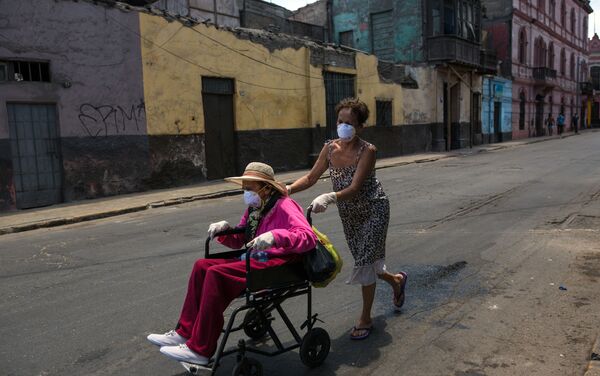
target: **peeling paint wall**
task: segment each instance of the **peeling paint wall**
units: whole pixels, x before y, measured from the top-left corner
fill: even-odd
[[[191,27],[183,27],[178,23],[170,23],[162,18],[147,14],[140,14],[141,29],[144,40],[142,44],[144,79],[148,132],[152,136],[204,137],[205,129],[202,96],[202,77],[221,77],[233,79],[235,83],[234,104],[234,116],[238,155],[238,170],[243,169],[248,158],[260,158],[282,169],[286,168],[285,161],[274,161],[285,150],[301,150],[306,156],[302,158],[302,163],[290,161],[288,167],[306,167],[310,148],[310,131],[317,123],[325,124],[324,91],[321,69],[310,64],[310,50],[305,47],[301,48],[270,45],[267,37],[260,43],[256,43],[233,32],[202,24]],[[303,129],[304,141],[298,142],[292,138],[279,138],[280,145],[272,145],[271,132],[255,132],[260,131],[285,131]],[[189,152],[204,164],[207,158],[202,147]],[[250,149],[248,143],[254,144]]]
[[[321,70],[308,64],[306,49],[281,49],[270,52],[266,47],[237,37],[234,33],[201,24],[193,28],[183,27],[177,23],[170,23],[159,17],[141,14],[141,28],[145,41],[141,44],[144,58],[144,85],[148,123],[148,134],[153,135],[163,134],[176,135],[199,134],[204,132],[204,119],[202,110],[201,77],[225,77],[236,79],[236,101],[235,105],[236,127],[238,131],[262,129],[284,129],[308,127],[307,104],[307,77],[311,78],[311,99],[318,100],[323,98],[323,84],[319,80]],[[168,38],[168,53],[158,47]],[[324,120],[317,118],[312,123]]]

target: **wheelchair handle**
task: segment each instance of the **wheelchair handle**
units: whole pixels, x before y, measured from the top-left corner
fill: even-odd
[[[244,227],[234,227],[236,228],[232,228],[225,230],[221,231],[215,234],[214,237],[221,236],[236,234],[242,233],[246,231]],[[210,241],[213,239],[209,236],[208,236],[205,242],[205,258],[209,258],[209,253]]]
[[[310,226],[311,225],[312,227],[312,218],[311,216],[313,207],[311,204],[307,209],[306,218]]]

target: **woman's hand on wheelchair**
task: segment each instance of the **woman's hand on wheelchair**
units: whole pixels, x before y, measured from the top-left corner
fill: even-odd
[[[211,223],[209,226],[208,230],[208,234],[211,239],[218,233],[225,230],[230,229],[231,227],[227,221],[219,221],[221,222]]]
[[[246,244],[246,248],[251,248],[256,251],[263,251],[273,247],[275,244],[275,239],[273,234],[270,230],[256,237]]]

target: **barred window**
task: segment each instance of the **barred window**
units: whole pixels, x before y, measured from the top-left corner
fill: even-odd
[[[376,100],[376,126],[388,127],[392,126],[392,100]]]
[[[8,79],[19,81],[50,82],[50,68],[48,62],[22,61],[8,61]]]
[[[340,32],[339,35],[339,44],[342,45],[350,47],[354,47],[354,43],[353,30],[348,30],[350,31]]]

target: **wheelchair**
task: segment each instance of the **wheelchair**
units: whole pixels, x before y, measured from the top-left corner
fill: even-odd
[[[262,364],[254,358],[248,357],[247,352],[268,357],[273,357],[298,348],[301,361],[308,367],[313,368],[321,365],[329,354],[330,346],[330,335],[323,329],[315,326],[318,314],[312,314],[312,296],[311,287],[301,262],[292,263],[260,270],[250,269],[250,249],[244,249],[214,253],[210,252],[210,236],[205,243],[205,258],[234,258],[246,253],[246,289],[240,297],[244,300],[243,304],[234,309],[224,328],[217,350],[207,366],[203,366],[184,362],[180,362],[188,372],[194,375],[209,373],[214,376],[223,357],[233,354],[237,355],[237,361],[233,371],[233,376],[247,375],[258,376],[263,374]],[[307,311],[306,318],[300,326],[300,333],[282,308],[281,304],[288,299],[303,295],[307,296]],[[252,340],[269,339],[274,343],[276,350],[268,351],[253,346],[244,339],[239,340],[237,346],[226,349],[227,342],[231,333],[242,330]],[[293,337],[293,343],[284,344],[271,325],[276,311]],[[220,236],[243,233],[245,228],[235,228],[220,232],[215,236]],[[245,314],[241,322],[234,326],[236,319],[243,311]],[[308,216],[310,221],[310,210]]]

